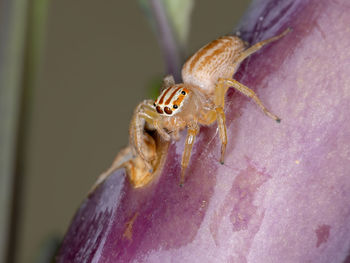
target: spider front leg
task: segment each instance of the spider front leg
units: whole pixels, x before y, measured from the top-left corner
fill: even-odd
[[[196,135],[198,134],[199,128],[197,122],[193,122],[189,124],[187,128],[187,135],[186,139],[185,146],[182,158],[181,167],[180,186],[183,186],[185,177],[185,172],[189,162],[191,155],[193,144],[195,140]]]
[[[155,145],[154,141],[146,131],[145,132],[146,124],[150,122],[143,116],[145,112],[150,106],[148,105],[152,102],[149,100],[145,100],[139,104],[136,108],[134,112],[133,117],[130,123],[129,132],[129,144],[131,147],[134,156],[140,156],[144,161],[147,166],[148,166],[149,170],[152,170],[152,161],[154,158],[155,149]]]
[[[158,113],[153,109],[153,100],[146,100],[138,105],[134,113],[133,118],[130,125],[129,134],[129,141],[132,148],[133,148],[134,154],[139,155],[143,159],[151,171],[152,169],[152,162],[156,157],[156,152],[154,140],[146,131],[147,123],[150,129],[157,131],[160,136],[166,140],[170,140],[170,135],[167,133],[165,131],[160,124],[160,117]]]
[[[170,141],[171,137],[163,128],[161,120],[161,116],[156,112],[153,106],[153,101],[151,100],[147,100],[142,106],[142,110],[140,110],[138,117],[142,118],[149,124],[154,127],[162,138],[167,141]]]

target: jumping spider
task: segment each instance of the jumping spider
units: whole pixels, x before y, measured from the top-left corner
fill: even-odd
[[[252,99],[263,111],[269,117],[280,123],[280,118],[269,111],[263,104],[254,91],[232,78],[242,61],[269,43],[284,37],[290,30],[289,28],[281,34],[255,44],[247,48],[245,42],[237,36],[225,36],[215,40],[203,47],[187,60],[182,69],[182,75],[183,83],[176,85],[172,76],[165,77],[163,91],[155,101],[145,100],[136,107],[131,125],[129,142],[133,156],[132,162],[136,161],[143,167],[138,172],[151,175],[155,166],[154,162],[157,158],[156,148],[145,143],[152,141],[145,131],[146,125],[157,132],[161,139],[169,141],[178,139],[179,132],[187,127],[187,136],[181,164],[180,186],[184,183],[186,169],[189,163],[193,144],[199,129],[199,125],[209,125],[217,121],[221,143],[221,153],[220,162],[223,164],[227,141],[224,107],[226,92],[230,86]],[[138,176],[130,170],[129,177],[132,182]],[[140,180],[139,186],[145,185]]]

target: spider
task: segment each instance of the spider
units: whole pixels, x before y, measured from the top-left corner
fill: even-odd
[[[220,163],[224,164],[224,159],[227,142],[227,137],[224,108],[226,92],[230,86],[252,99],[263,111],[269,117],[280,123],[280,118],[268,110],[263,104],[254,91],[232,78],[242,61],[259,50],[264,46],[285,36],[292,29],[288,28],[281,34],[257,43],[247,48],[245,42],[237,36],[225,36],[217,39],[204,46],[186,61],[182,69],[182,75],[183,83],[175,84],[173,76],[166,76],[163,81],[163,89],[160,95],[155,101],[145,100],[138,105],[134,113],[129,132],[129,147],[117,156],[116,160],[110,169],[122,166],[126,167],[131,182],[138,187],[145,185],[153,178],[154,170],[158,167],[164,151],[159,151],[155,145],[156,140],[160,146],[159,141],[170,141],[179,139],[179,131],[187,128],[187,135],[181,164],[180,187],[184,184],[185,172],[190,160],[192,148],[200,125],[210,125],[217,121],[221,143],[221,152]],[[151,137],[148,131],[156,131],[158,137]],[[129,156],[126,161],[122,162],[128,154]]]
[[[175,84],[174,80],[170,75],[164,79],[165,87],[159,97],[153,102],[148,100],[143,102],[138,106],[139,111],[135,113],[139,117],[134,120],[143,119],[152,126],[165,141],[176,140],[180,131],[187,128],[187,134],[184,151],[182,157],[181,166],[180,185],[183,185],[185,177],[185,172],[189,162],[194,141],[199,129],[199,125],[210,125],[216,121],[219,129],[219,134],[221,142],[221,152],[220,163],[224,164],[224,159],[227,142],[227,137],[224,108],[225,98],[226,92],[230,86],[252,99],[263,111],[267,116],[278,122],[281,121],[279,117],[269,111],[263,104],[254,91],[232,78],[234,74],[243,60],[260,49],[265,45],[283,37],[292,29],[288,28],[281,34],[257,43],[247,49],[245,42],[237,36],[225,36],[215,40],[203,47],[186,61],[182,69],[182,75],[183,83]],[[134,149],[145,162],[149,164],[151,160],[144,155],[140,142],[142,141],[142,136],[140,131],[135,133],[134,144]]]

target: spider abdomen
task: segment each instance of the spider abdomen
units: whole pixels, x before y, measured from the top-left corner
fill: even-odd
[[[232,75],[239,64],[235,63],[235,59],[245,48],[245,42],[236,36],[225,36],[211,42],[203,47],[187,60],[182,69],[182,73],[183,83],[197,86],[207,94],[214,93],[215,86],[218,78],[232,78]]]

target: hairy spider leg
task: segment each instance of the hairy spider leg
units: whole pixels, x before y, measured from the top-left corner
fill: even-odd
[[[150,104],[153,102],[150,100],[145,100],[137,106],[134,116],[130,124],[130,129],[129,127],[130,132],[129,141],[132,147],[137,154],[143,159],[150,170],[152,169],[151,163],[154,158],[148,151],[148,156],[143,153],[147,152],[144,148],[147,147],[150,151],[150,147],[155,148],[155,145],[153,140],[149,135],[144,133],[144,123],[140,120],[143,119],[148,123],[152,125],[153,120],[147,120],[148,118],[152,119],[152,117],[159,117],[154,114],[152,116],[152,107]],[[153,145],[146,145],[151,144]],[[149,112],[147,113],[144,112]]]
[[[215,94],[214,101],[216,106],[215,111],[216,109],[217,124],[219,129],[219,133],[222,145],[221,148],[221,152],[220,163],[224,164],[224,157],[226,149],[227,141],[227,133],[225,115],[224,110],[224,106],[225,96],[227,91],[229,87],[233,87],[248,97],[253,99],[256,104],[263,110],[266,115],[280,123],[280,118],[274,114],[269,111],[263,104],[254,91],[237,81],[231,78],[219,78],[215,90]],[[243,51],[241,53],[235,60],[234,63],[238,65],[240,63],[249,56],[257,51],[267,44],[277,40],[283,37],[292,30],[289,28],[283,32],[279,35],[265,40],[257,43]],[[232,71],[228,76],[233,76],[237,67],[233,67]]]
[[[171,139],[170,135],[164,130],[160,124],[161,124],[161,117],[155,110],[153,105],[154,101],[152,100],[145,100],[140,107],[140,110],[138,114],[138,117],[144,118],[146,122],[155,128],[160,135],[167,141]]]
[[[238,64],[240,63],[249,56],[261,49],[264,46],[281,38],[288,34],[288,33],[293,30],[290,28],[285,29],[282,33],[278,35],[265,40],[259,42],[253,45],[240,53],[240,55],[236,58],[234,62]],[[229,76],[234,76],[232,75],[236,72],[231,72],[233,73]]]
[[[191,155],[193,144],[195,140],[195,138],[199,131],[199,127],[197,121],[194,121],[188,125],[187,130],[187,134],[184,151],[182,157],[181,167],[180,186],[183,186],[185,177],[185,172],[189,162]]]
[[[244,95],[252,99],[263,111],[267,116],[273,119],[277,122],[279,123],[281,120],[278,116],[274,114],[267,109],[259,98],[254,91],[249,88],[241,83],[233,79],[220,79],[220,81],[218,81],[223,83],[223,86],[229,87],[233,87]]]
[[[264,106],[262,102],[258,97],[255,92],[239,82],[233,79],[224,79],[220,78],[218,81],[215,92],[215,101],[217,116],[217,122],[219,130],[220,138],[222,143],[221,152],[221,156],[220,161],[223,165],[224,161],[224,157],[226,149],[227,139],[226,123],[225,119],[224,106],[224,101],[226,93],[229,87],[232,87],[253,100],[263,111],[267,116],[273,119],[278,122],[282,121],[279,117],[272,113]]]
[[[150,109],[145,109],[144,112],[142,112],[138,115],[142,118],[146,120],[146,122],[153,126],[161,136],[164,140],[169,141],[171,138],[169,134],[164,130],[160,124],[161,120],[159,116],[154,110],[155,109],[149,110]]]

